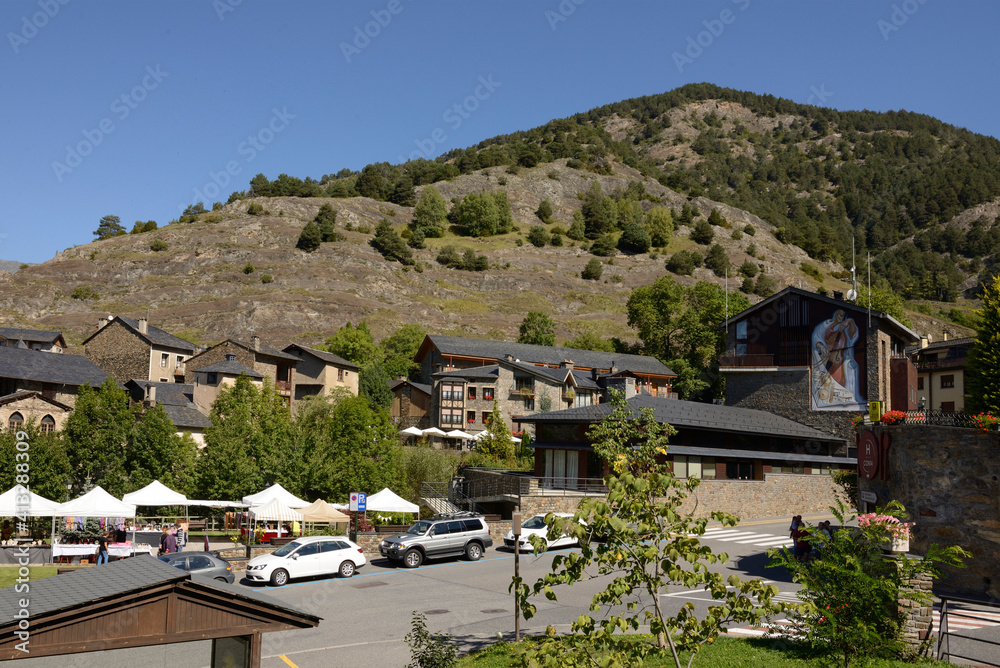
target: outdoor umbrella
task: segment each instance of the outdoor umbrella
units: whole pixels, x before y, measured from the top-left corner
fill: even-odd
[[[409,435],[416,436],[420,436],[424,434],[423,430],[412,426],[407,428],[400,431],[399,433]]]

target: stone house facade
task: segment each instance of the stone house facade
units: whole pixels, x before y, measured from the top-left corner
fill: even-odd
[[[390,414],[394,422],[401,429],[413,427],[420,429],[425,429],[433,426],[432,417],[430,410],[432,389],[430,385],[399,379],[389,383],[394,396],[393,403],[390,409]]]
[[[283,352],[300,359],[294,370],[293,397],[296,402],[311,396],[328,397],[340,388],[357,397],[359,390],[359,377],[360,367],[330,352],[318,350],[297,344],[292,344],[283,348]]]
[[[191,373],[194,377],[192,401],[199,412],[207,415],[221,392],[225,389],[232,387],[240,376],[246,376],[255,384],[259,386],[263,384],[264,376],[260,373],[238,362],[236,353],[227,353],[225,359],[219,362],[201,367]]]
[[[134,379],[143,379],[156,382],[183,382],[186,362],[199,350],[196,345],[150,325],[145,318],[135,319],[120,316],[99,319],[98,330],[83,342],[86,356],[98,366],[115,377],[122,384]]]
[[[226,361],[228,355],[234,355],[236,362],[268,379],[279,395],[283,397],[288,407],[292,406],[292,390],[295,378],[294,370],[300,361],[298,357],[269,346],[262,344],[258,336],[253,336],[250,342],[244,342],[233,339],[227,339],[192,357],[186,364],[185,383],[195,383],[195,372],[204,367]]]
[[[917,382],[918,404],[922,404],[927,410],[938,410],[946,412],[964,412],[966,395],[964,372],[970,354],[975,344],[975,339],[965,338],[948,340],[947,335],[944,340],[936,343],[930,341],[928,337],[922,337],[920,347],[912,350],[910,354],[917,371]]]
[[[85,357],[75,355],[55,354],[27,349],[0,346],[0,399],[22,392],[37,392],[41,397],[72,408],[75,404],[79,387],[85,385],[98,388],[109,375]]]
[[[0,428],[14,432],[21,430],[27,425],[32,424],[44,433],[51,433],[62,429],[72,409],[69,405],[60,402],[43,396],[39,391],[19,391],[0,398]]]

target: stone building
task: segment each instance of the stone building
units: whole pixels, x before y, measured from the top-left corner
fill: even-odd
[[[295,368],[300,362],[299,358],[276,348],[262,344],[258,336],[253,336],[249,343],[233,339],[227,339],[196,355],[189,360],[186,366],[185,383],[196,383],[195,373],[205,367],[225,361],[230,355],[234,356],[234,361],[271,382],[277,392],[285,401],[287,406],[291,407]]]
[[[4,327],[0,327],[0,346],[15,347],[47,352],[62,353],[67,347],[65,340],[61,332]]]
[[[173,424],[178,435],[190,434],[199,447],[205,446],[204,436],[205,430],[212,424],[207,414],[200,411],[194,402],[194,384],[162,383],[138,379],[134,379],[125,384],[132,405],[148,408],[158,405],[162,407]]]
[[[638,390],[653,396],[674,396],[671,387],[675,374],[659,360],[648,356],[594,351],[502,341],[435,335],[427,335],[414,359],[421,367],[421,382],[431,384],[434,373],[492,365],[504,359],[531,365],[558,369],[568,360],[573,360],[572,369],[590,374],[594,377],[630,373],[636,380]]]
[[[973,338],[948,339],[946,334],[944,341],[934,343],[927,337],[922,337],[920,346],[909,351],[917,372],[917,382],[918,404],[929,410],[938,410],[946,412],[963,412],[965,408],[965,386],[964,371],[975,342]]]
[[[199,350],[194,344],[150,325],[145,318],[133,319],[118,315],[99,319],[98,330],[83,342],[86,357],[123,384],[133,379],[143,379],[156,382],[184,382],[186,361]]]
[[[79,386],[86,385],[97,388],[104,382],[108,375],[86,358],[73,355],[54,354],[33,350],[5,346],[0,348],[0,418],[3,426],[9,428],[13,422],[27,423],[32,421],[46,429],[60,429],[69,411],[75,404]]]
[[[311,396],[328,397],[338,388],[344,389],[357,397],[359,390],[359,375],[360,367],[330,352],[318,350],[297,344],[292,344],[285,347],[282,351],[300,359],[295,368],[293,388],[294,401],[299,401]]]
[[[412,427],[423,429],[433,426],[432,416],[430,411],[432,386],[401,379],[390,382],[390,388],[394,395],[393,403],[390,409],[390,414],[394,422],[401,429]]]
[[[918,335],[887,314],[866,309],[857,304],[789,287],[734,316],[720,326],[726,328],[726,352],[719,360],[720,371],[726,378],[726,405],[763,410],[853,440],[851,417],[868,411],[868,401],[884,402],[886,410],[917,410],[916,372],[905,354],[906,346],[918,340]]]
[[[194,377],[193,390],[193,402],[198,411],[206,415],[210,412],[212,407],[222,390],[233,386],[239,376],[246,376],[255,384],[259,386],[263,384],[264,376],[260,373],[238,362],[236,353],[228,353],[222,361],[200,367],[191,373]]]

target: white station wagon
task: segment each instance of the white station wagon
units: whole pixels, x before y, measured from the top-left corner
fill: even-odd
[[[361,547],[344,537],[332,536],[313,536],[299,538],[281,547],[273,553],[257,556],[247,563],[245,576],[248,580],[256,582],[269,582],[276,586],[283,586],[291,579],[337,574],[348,579],[361,567],[366,564],[366,558]]]

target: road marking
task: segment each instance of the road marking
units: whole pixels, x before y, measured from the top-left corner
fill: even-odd
[[[730,542],[741,541],[745,539],[762,540],[769,538],[774,538],[774,534],[763,534],[743,533],[742,531],[740,535],[727,537],[718,539],[719,542]]]
[[[393,639],[342,644],[287,652],[284,654],[291,654],[291,655],[340,649],[352,647],[375,645],[394,643],[402,643],[403,639]],[[261,658],[281,658],[287,661],[283,655],[268,655]]]
[[[973,630],[992,627],[1000,625],[1000,614],[971,610],[954,610],[954,612],[963,614],[961,618],[954,616],[949,611],[948,622],[949,631],[958,630]],[[757,637],[767,634],[791,637],[798,635],[794,628],[794,623],[786,619],[780,619],[763,626],[749,626],[726,629],[729,635],[745,637]],[[940,633],[941,629],[940,613],[936,605],[932,614],[932,633]],[[779,594],[784,599],[785,593]]]
[[[292,668],[298,668],[296,664],[295,664],[284,655],[280,655],[279,658]]]

